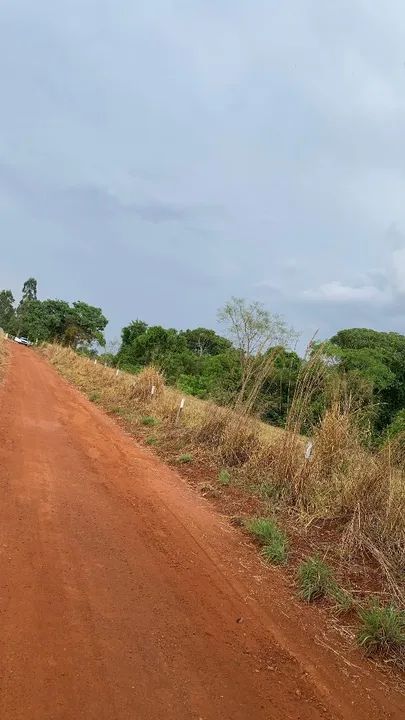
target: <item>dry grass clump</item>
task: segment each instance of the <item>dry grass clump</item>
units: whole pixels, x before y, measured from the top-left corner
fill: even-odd
[[[196,441],[208,447],[215,452],[225,465],[232,467],[244,465],[252,461],[259,452],[263,444],[257,424],[247,415],[228,408],[222,408],[209,404],[204,414],[200,419],[200,425],[196,432]]]
[[[141,371],[135,376],[133,387],[131,394],[131,398],[141,402],[145,402],[149,400],[156,400],[162,397],[165,389],[165,385],[163,376],[158,369],[152,366],[148,366]]]

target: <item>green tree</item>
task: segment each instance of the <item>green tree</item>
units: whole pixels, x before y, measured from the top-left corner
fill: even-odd
[[[218,355],[228,350],[231,346],[231,342],[227,339],[220,336],[212,330],[204,328],[197,328],[195,329],[183,331],[181,334],[184,338],[188,349],[199,356],[210,355]]]
[[[37,280],[32,277],[25,281],[23,286],[21,303],[29,301],[37,300]]]
[[[11,290],[2,290],[0,293],[0,326],[5,332],[10,333],[14,333],[15,319],[14,298]]]
[[[65,323],[63,335],[63,341],[68,345],[74,347],[90,345],[95,342],[102,346],[105,346],[105,338],[103,332],[108,322],[102,312],[101,308],[92,306],[82,301],[76,301],[68,311],[65,318]]]
[[[354,329],[341,330],[331,340],[331,344],[325,344],[325,352],[334,359],[338,373],[345,374],[351,378],[358,377],[363,379],[371,390],[372,400],[376,409],[374,421],[375,434],[379,435],[391,423],[397,412],[405,408],[405,336],[397,333],[378,332],[370,329]]]

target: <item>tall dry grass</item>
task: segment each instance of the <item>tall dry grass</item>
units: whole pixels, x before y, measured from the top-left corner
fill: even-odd
[[[117,377],[115,370],[93,362],[64,347],[48,346],[42,351],[63,375],[109,411],[117,411],[131,423],[138,424],[143,416],[153,416],[158,422],[158,433],[167,443],[204,457],[219,467],[227,466],[243,472],[250,485],[259,484],[265,480],[277,486],[279,501],[309,519],[327,519],[336,522],[342,558],[348,559],[360,553],[371,555],[378,562],[392,592],[400,602],[404,600],[404,589],[401,583],[405,553],[405,486],[404,443],[398,441],[372,454],[364,445],[364,425],[361,421],[361,408],[343,386],[331,388],[329,403],[313,433],[313,452],[310,460],[305,457],[306,441],[301,434],[315,393],[325,384],[326,369],[319,352],[309,357],[298,380],[285,430],[279,430],[260,423],[246,412],[217,406],[211,403],[187,396],[184,412],[179,416],[179,407],[182,396],[177,390],[165,386],[163,378],[156,368],[146,368],[136,376],[121,372]]]

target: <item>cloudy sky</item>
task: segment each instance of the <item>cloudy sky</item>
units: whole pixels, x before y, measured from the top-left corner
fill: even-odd
[[[402,0],[391,0],[386,4],[364,0],[204,0],[2,0],[0,12],[0,286],[18,291],[27,275],[38,277],[41,298],[82,299],[101,306],[110,320],[109,337],[117,336],[122,325],[134,318],[179,327],[215,324],[216,309],[232,294],[264,302],[270,309],[281,313],[307,337],[318,328],[322,337],[332,334],[337,328],[363,325],[405,332],[405,7]]]

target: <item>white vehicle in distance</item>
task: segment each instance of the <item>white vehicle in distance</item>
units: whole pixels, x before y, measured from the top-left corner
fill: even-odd
[[[29,346],[32,344],[27,338],[23,337],[15,337],[14,339],[16,343],[27,346]]]

